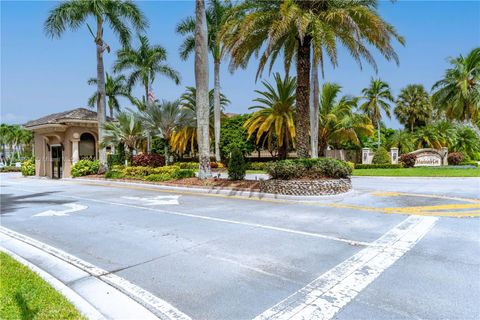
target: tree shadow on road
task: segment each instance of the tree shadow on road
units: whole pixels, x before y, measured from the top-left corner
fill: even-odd
[[[27,204],[53,205],[71,203],[73,200],[45,199],[37,199],[46,196],[48,196],[59,192],[57,191],[51,191],[47,192],[32,193],[25,195],[1,194],[0,197],[0,215],[11,213],[26,207]]]

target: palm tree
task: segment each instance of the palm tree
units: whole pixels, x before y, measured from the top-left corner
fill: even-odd
[[[206,17],[208,32],[208,47],[214,61],[214,123],[215,157],[217,162],[221,161],[219,144],[220,140],[221,116],[220,91],[220,66],[223,53],[222,43],[219,38],[219,31],[227,16],[228,11],[232,6],[230,1],[210,0],[206,10]],[[180,22],[176,28],[176,32],[186,37],[180,48],[180,56],[185,61],[194,50],[195,38],[194,40],[195,26],[195,21],[194,17],[188,17]]]
[[[374,132],[370,119],[364,115],[353,113],[357,106],[358,98],[346,96],[338,98],[342,88],[338,84],[332,83],[325,83],[322,87],[319,104],[319,151],[321,155],[324,155],[325,150],[329,144],[339,144],[345,142],[350,142],[356,145],[360,145],[360,136],[369,136]]]
[[[143,14],[132,0],[97,0],[93,1],[85,0],[68,0],[57,5],[50,13],[44,25],[45,31],[48,36],[55,37],[60,37],[66,29],[77,30],[91,17],[96,21],[96,30],[95,34],[87,23],[87,25],[96,45],[97,71],[97,116],[99,128],[99,139],[102,140],[103,134],[103,126],[106,116],[105,73],[103,54],[105,50],[110,51],[110,48],[103,38],[103,32],[104,24],[107,23],[121,41],[122,45],[127,46],[130,40],[131,34],[128,24],[129,23],[138,31],[142,31],[146,28],[148,24]],[[102,147],[99,153],[99,158],[101,167],[99,171],[104,171],[106,164],[106,149]]]
[[[178,127],[173,134],[171,141],[172,149],[183,155],[189,145],[190,150],[194,151],[197,144],[197,118],[196,95],[196,89],[193,87],[186,87],[186,92],[180,97],[181,105],[181,113]],[[213,133],[214,119],[213,113],[214,105],[214,90],[209,90],[209,113],[210,117],[209,122],[209,131],[211,135]],[[223,110],[230,102],[222,93],[220,97],[221,110]]]
[[[395,131],[387,140],[387,148],[398,148],[400,153],[408,153],[414,151],[415,147],[415,139],[414,135],[410,132],[406,130],[395,130]]]
[[[415,127],[423,126],[431,119],[433,110],[430,100],[430,96],[422,85],[417,85],[409,85],[402,89],[396,101],[396,105],[394,112],[398,120],[402,124],[411,131],[412,133]]]
[[[106,74],[105,93],[108,98],[108,106],[109,110],[110,118],[113,118],[113,112],[115,109],[118,113],[120,110],[120,106],[119,102],[117,98],[119,96],[130,98],[130,91],[126,83],[126,79],[124,75],[113,77],[107,73]],[[97,91],[88,99],[88,105],[93,108],[97,99]],[[87,83],[90,85],[97,85],[97,78],[90,78]]]
[[[208,63],[208,34],[204,0],[196,0],[196,12],[194,45],[195,51],[195,72],[196,94],[197,135],[199,155],[199,170],[198,175],[199,179],[211,178],[210,158],[209,117],[209,107],[208,72],[209,68]]]
[[[480,48],[474,48],[465,58],[461,55],[457,58],[451,58],[449,63],[453,66],[446,70],[444,77],[433,85],[432,90],[436,90],[432,97],[436,107],[446,112],[447,119],[458,120],[462,121],[466,120],[474,123],[477,121],[480,108]]]
[[[382,110],[386,115],[387,117],[391,117],[390,107],[390,103],[394,101],[394,99],[391,93],[389,85],[379,79],[371,79],[370,86],[362,90],[362,98],[366,101],[360,105],[360,109],[364,111],[368,115],[372,121],[376,126],[378,131],[377,138],[378,139],[377,146],[379,147],[381,143],[380,140],[380,123],[382,116]]]
[[[149,88],[153,83],[157,74],[160,74],[172,80],[178,85],[180,82],[180,77],[178,72],[165,63],[167,59],[167,52],[161,45],[150,45],[148,38],[144,35],[138,35],[140,46],[136,49],[126,46],[117,52],[117,60],[114,66],[114,71],[117,72],[127,70],[131,71],[127,81],[129,88],[140,82],[144,88],[145,92],[145,99],[148,99]]]
[[[149,136],[159,135],[164,141],[164,155],[166,164],[169,164],[169,147],[173,134],[180,124],[182,115],[181,110],[181,105],[179,99],[172,102],[164,100],[160,103],[155,102],[147,104],[146,109],[139,114],[142,121],[144,128],[149,132]]]
[[[133,154],[140,142],[146,139],[144,127],[142,125],[142,120],[134,112],[120,112],[117,117],[117,121],[113,122],[107,122],[103,125],[104,133],[101,143],[103,146],[110,145],[116,145],[123,144],[126,148],[128,159]]]
[[[460,152],[471,157],[476,153],[480,151],[480,135],[475,132],[475,130],[468,126],[465,125],[461,126],[457,126],[456,131],[454,143],[448,147],[455,151]]]
[[[276,140],[278,147],[278,156],[283,159],[287,156],[288,148],[293,145],[296,134],[294,120],[294,112],[296,81],[295,77],[288,77],[282,78],[279,73],[274,73],[275,87],[266,81],[262,82],[266,90],[264,91],[255,90],[255,92],[261,96],[253,100],[261,105],[252,106],[248,109],[259,109],[245,122],[244,126],[247,130],[248,140],[254,133],[256,136],[257,145],[263,137],[264,143],[268,143],[269,149]]]
[[[398,35],[393,26],[384,21],[377,13],[377,0],[354,0],[348,1],[326,0],[315,0],[305,1],[299,0],[267,1],[247,0],[238,6],[232,9],[221,33],[221,37],[232,58],[231,63],[232,68],[245,67],[251,56],[261,53],[257,77],[262,71],[270,59],[270,71],[274,62],[279,55],[285,58],[285,69],[288,74],[292,60],[296,61],[297,82],[296,105],[297,152],[300,157],[308,157],[309,149],[309,106],[310,84],[310,57],[312,51],[314,65],[318,64],[323,71],[325,55],[333,65],[337,66],[337,44],[339,43],[348,50],[354,59],[361,65],[362,59],[376,67],[374,59],[369,50],[372,47],[377,48],[387,60],[393,59],[399,62],[391,43],[393,38],[403,44],[403,38]]]

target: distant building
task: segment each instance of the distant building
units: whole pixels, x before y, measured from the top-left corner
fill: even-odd
[[[98,130],[97,113],[91,110],[84,108],[78,108],[72,110],[53,114],[28,122],[24,126],[27,130],[31,130],[34,134],[34,149],[36,172],[36,176],[55,178],[70,177],[70,170],[72,165],[81,159],[98,159]]]

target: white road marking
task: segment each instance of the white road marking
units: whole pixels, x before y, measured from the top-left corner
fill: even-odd
[[[187,213],[176,211],[154,208],[116,202],[88,198],[75,196],[56,194],[55,197],[60,197],[78,200],[95,202],[138,209],[150,211],[163,214],[173,215],[186,217],[232,224],[275,231],[299,235],[325,239],[347,243],[350,245],[359,246],[374,246],[376,245],[369,242],[367,242],[347,239],[328,235],[285,228],[272,226],[235,220],[230,220],[226,219]],[[36,192],[33,190],[14,188],[10,187],[11,189],[23,191]]]
[[[165,301],[155,296],[149,292],[141,288],[125,279],[100,268],[66,252],[4,227],[0,225],[0,232],[37,248],[73,265],[107,283],[126,294],[139,303],[143,305],[162,319],[181,320],[191,320],[191,318]]]
[[[306,286],[256,317],[255,320],[266,319],[332,319],[335,314],[352,300],[384,271],[392,265],[415,245],[433,226],[438,218],[434,217],[411,216],[374,242],[375,246],[367,247],[356,254],[322,275]]]
[[[87,209],[89,207],[88,206],[75,203],[68,203],[62,205],[65,206],[69,208],[70,209],[60,210],[49,210],[33,215],[34,216],[39,217],[60,216],[69,216],[69,213],[71,213]]]
[[[144,197],[142,197],[122,196],[123,199],[133,200],[138,201],[138,202],[148,206],[159,205],[178,205],[179,203],[178,198],[179,200],[180,195],[166,195],[166,196]]]

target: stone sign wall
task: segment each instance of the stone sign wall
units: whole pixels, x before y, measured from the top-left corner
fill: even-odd
[[[448,152],[448,148],[443,148],[439,150],[435,149],[427,149],[420,149],[410,153],[417,156],[415,164],[416,167],[423,166],[437,166],[448,165],[447,158]]]

